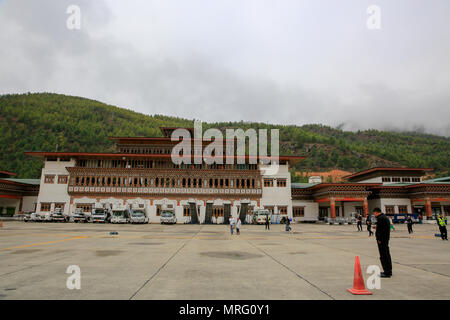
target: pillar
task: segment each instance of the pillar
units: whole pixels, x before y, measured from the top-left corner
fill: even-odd
[[[19,204],[19,208],[18,211],[21,212],[22,212],[23,202],[23,197],[21,197],[20,200]]]
[[[367,217],[368,215],[368,202],[366,197],[363,202],[363,211],[364,217]]]
[[[335,202],[334,198],[330,198],[330,210],[331,218],[334,219],[336,218],[336,213]]]
[[[431,202],[429,198],[426,198],[425,203],[425,208],[426,216],[431,218],[432,217],[432,213]]]

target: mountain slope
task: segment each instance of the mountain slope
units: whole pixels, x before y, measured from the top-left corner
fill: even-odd
[[[0,96],[0,169],[16,172],[21,177],[35,178],[40,176],[41,161],[25,156],[23,151],[114,151],[114,145],[107,137],[112,136],[161,136],[160,126],[192,126],[194,121],[158,115],[149,116],[84,98],[48,93],[36,93],[34,94],[6,95]],[[371,130],[356,132],[348,132],[321,125],[288,126],[241,122],[205,123],[202,128],[241,128],[245,130],[249,128],[280,128],[281,153],[307,155],[307,159],[297,165],[296,170],[328,170],[333,168],[352,171],[363,169],[374,166],[403,166],[436,168],[438,176],[447,174],[450,166],[450,138],[414,133],[396,133]]]

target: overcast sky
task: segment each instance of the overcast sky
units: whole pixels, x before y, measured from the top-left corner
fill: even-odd
[[[254,121],[288,124],[322,123],[334,126],[344,123],[344,129],[385,129],[418,130],[450,136],[450,0],[444,0],[199,0],[161,0],[157,1],[117,0],[0,0],[0,93],[53,92],[86,97],[147,114],[162,114],[206,121]],[[81,30],[69,30],[65,24],[69,16],[65,11],[69,5],[78,5],[81,10]],[[365,11],[373,3],[381,9],[381,29],[368,29],[366,22],[370,15]]]

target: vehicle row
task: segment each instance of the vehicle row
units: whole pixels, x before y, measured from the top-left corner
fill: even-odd
[[[121,224],[125,223],[140,224],[144,224],[149,223],[149,219],[146,214],[144,208],[134,208],[123,205],[116,205],[110,206],[98,207],[93,208],[91,212],[85,212],[82,208],[78,208],[70,215],[65,215],[61,209],[57,208],[52,212],[46,212],[34,213],[32,212],[24,213],[23,221],[28,222],[63,222],[86,223],[114,223]],[[162,211],[160,217],[161,224],[174,224],[178,222],[173,211]]]

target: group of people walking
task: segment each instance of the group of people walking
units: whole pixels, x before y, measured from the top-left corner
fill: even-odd
[[[232,216],[229,220],[230,228],[230,232],[232,236],[234,234],[234,230],[236,230],[236,234],[239,236],[242,223],[239,217],[236,219]],[[270,230],[270,226],[271,220],[269,215],[267,215],[264,224],[265,224],[265,228],[266,230]],[[291,233],[292,229],[290,223],[291,225],[291,220],[287,218],[286,223],[286,231]]]
[[[241,221],[239,217],[238,216],[237,220],[233,217],[231,217],[229,221],[230,221],[230,227],[231,235],[233,235],[234,231],[235,228],[236,230],[236,234],[239,235],[240,235]]]

